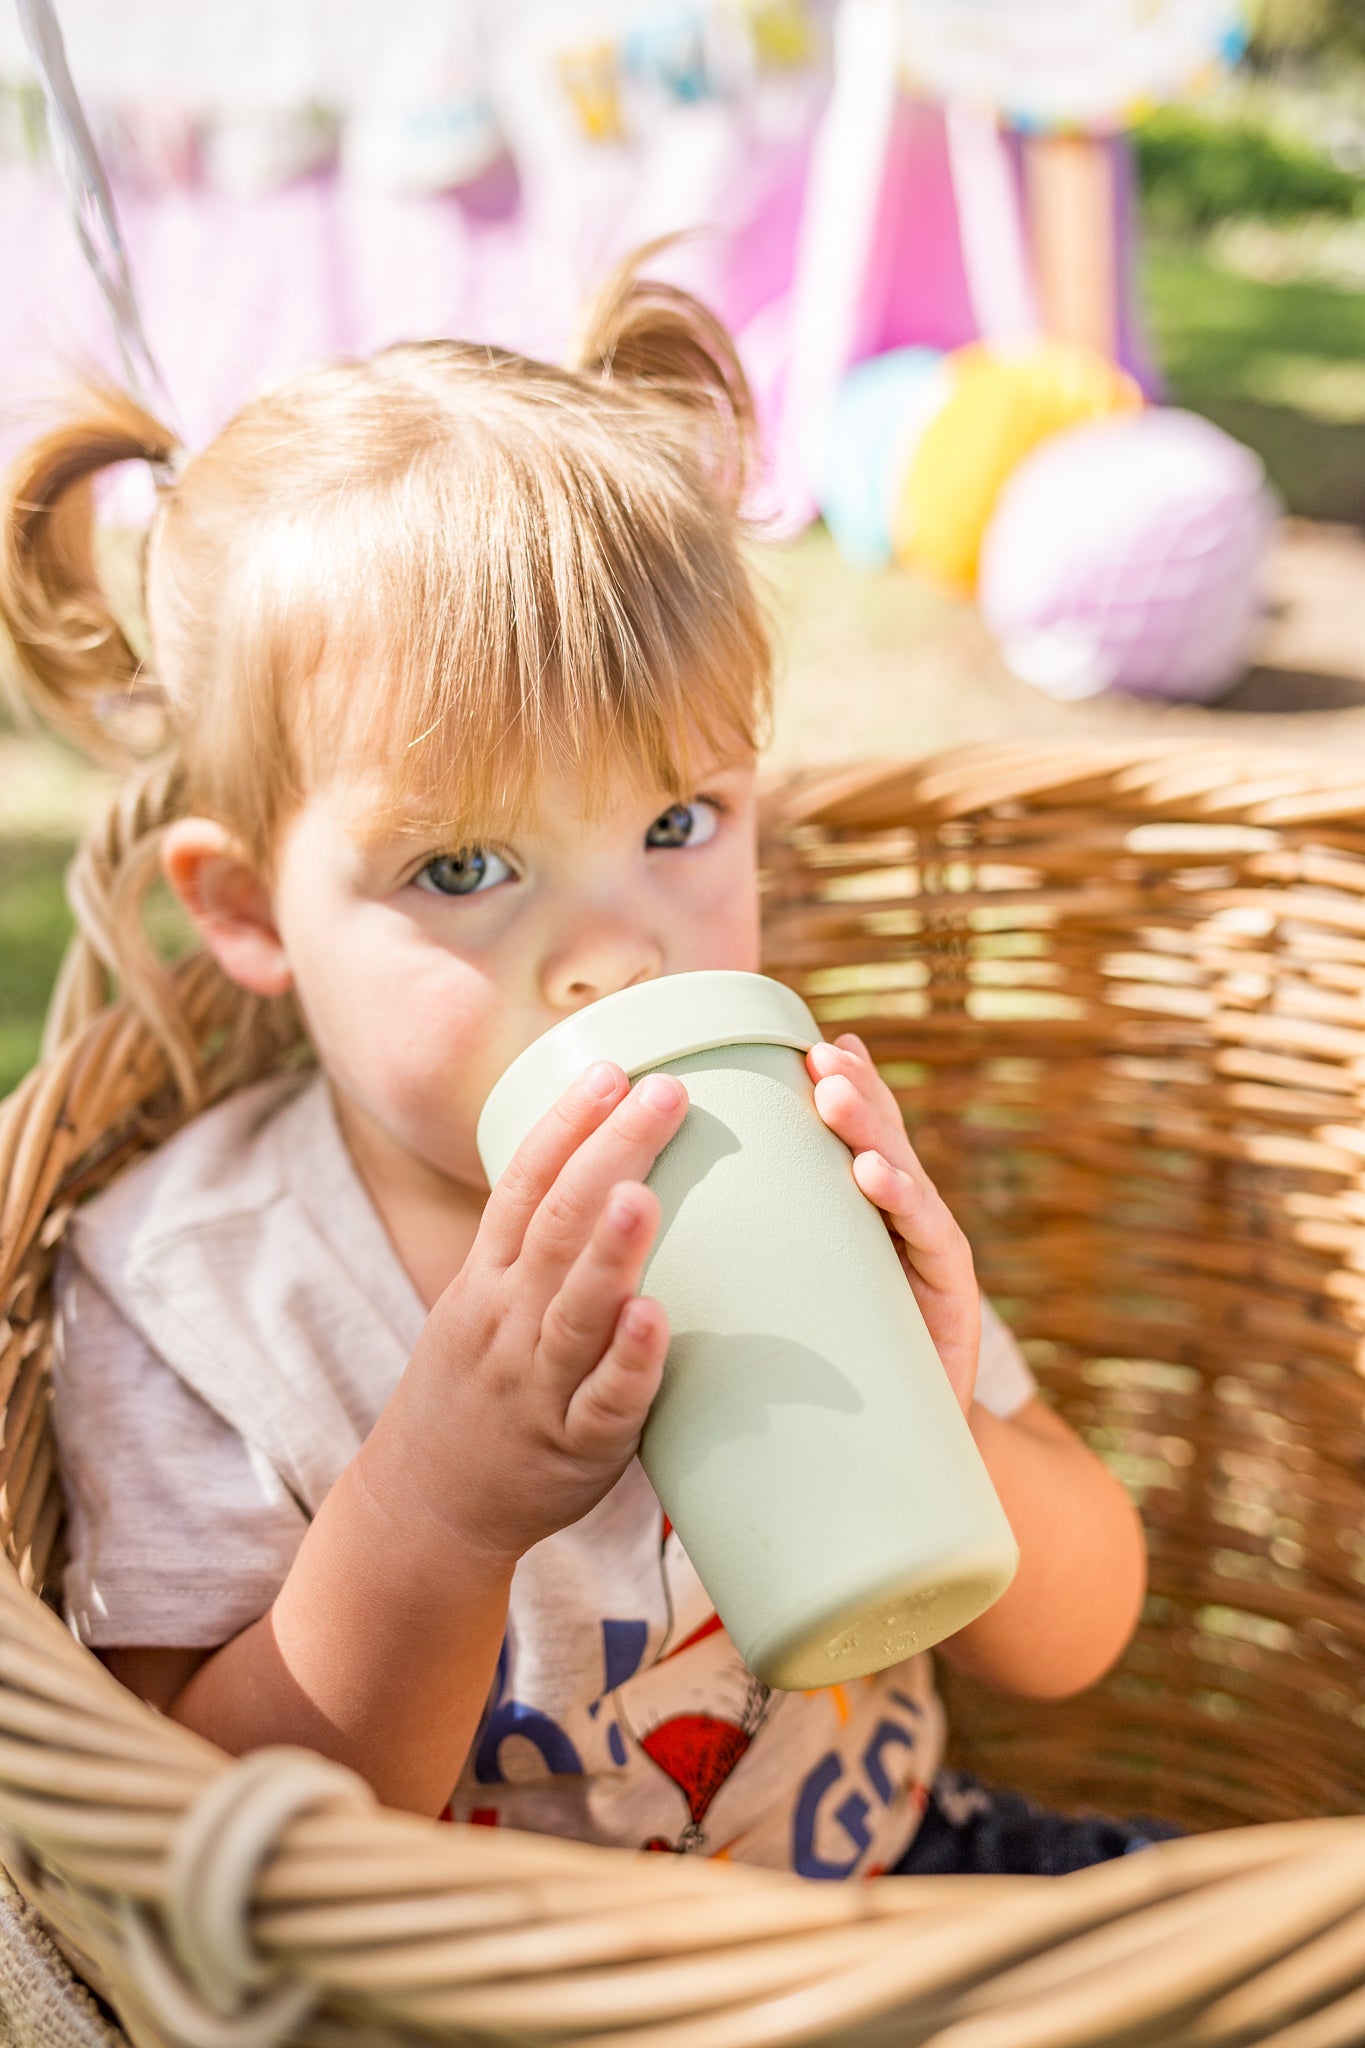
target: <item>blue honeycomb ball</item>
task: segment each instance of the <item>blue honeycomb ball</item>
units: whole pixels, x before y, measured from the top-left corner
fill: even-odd
[[[891,523],[901,480],[925,426],[946,398],[951,381],[943,351],[917,346],[895,350],[859,363],[842,379],[814,465],[813,491],[820,510],[842,556],[861,569],[881,567],[892,559]]]

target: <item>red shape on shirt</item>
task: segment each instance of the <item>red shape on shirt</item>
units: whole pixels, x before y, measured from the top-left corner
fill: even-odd
[[[658,1659],[659,1664],[665,1662],[710,1636],[720,1631],[722,1624],[718,1614],[713,1613],[689,1635]]]
[[[493,1808],[473,1808],[469,1816],[469,1824],[477,1826],[496,1827],[499,1823],[499,1817],[498,1810]]]
[[[654,1763],[683,1791],[693,1823],[699,1825],[715,1797],[751,1743],[750,1733],[737,1726],[705,1714],[684,1714],[661,1723],[641,1738],[641,1746]]]

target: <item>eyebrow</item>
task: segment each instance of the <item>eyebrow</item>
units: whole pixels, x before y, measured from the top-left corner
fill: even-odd
[[[458,814],[418,813],[399,823],[381,808],[350,824],[351,836],[364,853],[373,853],[387,845],[430,843],[458,849],[505,837],[526,823],[528,814],[479,817],[476,813]],[[752,770],[753,762],[746,756],[738,754],[709,760],[695,768],[689,791],[659,789],[651,794],[667,804],[703,794],[707,784]]]
[[[415,851],[421,844],[438,844],[446,848],[462,848],[504,835],[498,827],[471,819],[457,820],[436,815],[396,823],[382,815],[352,823],[350,830],[354,842],[364,853],[373,854],[386,847],[410,847]]]

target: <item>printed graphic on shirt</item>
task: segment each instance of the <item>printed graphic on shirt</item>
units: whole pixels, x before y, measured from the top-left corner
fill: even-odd
[[[509,1697],[509,1678],[512,1662],[512,1633],[509,1628],[501,1648],[492,1697],[480,1731],[474,1754],[474,1774],[481,1785],[548,1775],[582,1774],[584,1767],[578,1749],[562,1726],[542,1709]],[[504,1762],[504,1747],[510,1745],[515,1753],[508,1762]],[[528,1747],[534,1756],[526,1757]]]
[[[557,1719],[538,1703],[515,1697],[514,1629],[509,1628],[473,1756],[473,1776],[480,1787],[526,1784],[547,1776],[569,1776],[612,1766],[641,1777],[640,1818],[654,1826],[641,1832],[640,1847],[678,1853],[706,1853],[714,1846],[704,1824],[718,1795],[739,1766],[766,1716],[771,1694],[746,1668],[725,1632],[693,1566],[665,1515],[657,1525],[655,1611],[661,1598],[664,1626],[653,1660],[642,1670],[651,1631],[647,1620],[608,1618],[601,1622],[603,1694]],[[490,1825],[501,1816],[486,1792],[478,1805],[456,1793],[447,1810]]]
[[[509,1624],[491,1696],[470,1761],[447,1810],[450,1817],[482,1825],[542,1826],[547,1798],[578,1817],[570,1831],[655,1852],[735,1856],[826,1880],[877,1874],[900,1855],[924,1802],[923,1780],[938,1756],[937,1726],[915,1694],[916,1678],[898,1673],[804,1694],[774,1694],[751,1673],[733,1646],[680,1540],[656,1506],[652,1542],[636,1551],[637,1571],[622,1575],[613,1594],[638,1597],[641,1613],[599,1619],[594,1653],[581,1622],[562,1663],[518,1666],[516,1625]]]
[[[859,1753],[851,1757],[835,1748],[826,1753],[807,1775],[797,1795],[793,1813],[791,1855],[792,1867],[799,1875],[818,1880],[840,1880],[855,1873],[874,1845],[876,1825],[893,1806],[908,1800],[916,1813],[922,1812],[927,1792],[923,1785],[887,1767],[897,1752],[907,1752],[912,1759],[919,1747],[924,1705],[897,1688],[877,1700],[880,1713]],[[884,1867],[868,1863],[861,1873],[866,1876],[879,1875]]]
[[[724,1789],[741,1765],[767,1715],[771,1694],[748,1670],[723,1631],[706,1628],[624,1687],[617,1696],[618,1713],[629,1738],[669,1789],[671,1812],[664,1825],[641,1843],[649,1850],[707,1854],[727,1838],[724,1829],[714,1838],[706,1823]]]
[[[731,1644],[691,1562],[665,1514],[661,1521],[659,1559],[668,1624],[661,1653],[650,1670],[621,1689],[617,1709],[639,1750],[680,1795],[678,1825],[668,1833],[651,1834],[641,1845],[648,1850],[705,1854],[713,1846],[704,1824],[723,1787],[740,1765],[767,1714],[771,1691],[750,1673]]]

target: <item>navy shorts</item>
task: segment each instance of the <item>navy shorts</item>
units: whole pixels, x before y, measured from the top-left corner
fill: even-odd
[[[1147,1818],[1113,1819],[1094,1815],[1070,1816],[1048,1811],[1018,1793],[991,1788],[966,1773],[942,1771],[934,1778],[919,1830],[891,1875],[965,1874],[1060,1875],[1140,1850],[1157,1840],[1178,1836],[1184,1831],[1169,1823]]]

